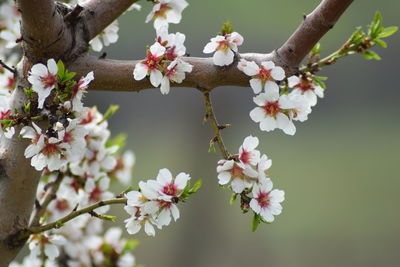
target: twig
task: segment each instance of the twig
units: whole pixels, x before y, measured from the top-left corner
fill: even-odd
[[[67,222],[79,216],[84,214],[89,213],[89,214],[96,209],[100,207],[116,204],[126,204],[127,200],[126,198],[117,198],[108,200],[102,201],[100,201],[94,204],[82,209],[73,211],[69,214],[62,218],[52,223],[50,223],[46,225],[35,227],[36,226],[31,227],[30,226],[24,234],[25,235],[36,234],[53,229],[57,229],[61,227]]]
[[[204,95],[205,103],[206,115],[206,119],[209,120],[213,130],[215,136],[214,139],[217,143],[220,150],[225,160],[231,158],[231,156],[224,144],[224,142],[221,135],[221,128],[227,128],[220,125],[219,125],[216,117],[214,113],[212,104],[209,92],[204,92],[203,95]]]
[[[59,173],[55,181],[51,184],[50,189],[42,203],[37,206],[35,213],[30,224],[30,226],[35,226],[39,225],[40,219],[44,214],[50,202],[56,199],[56,194],[64,177],[64,175],[60,173]]]
[[[5,69],[9,71],[14,75],[16,74],[16,70],[15,67],[11,67],[6,64],[6,63],[1,60],[0,61],[0,65]]]

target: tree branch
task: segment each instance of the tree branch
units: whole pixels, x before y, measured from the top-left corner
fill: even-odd
[[[296,72],[298,67],[301,62],[311,50],[318,41],[334,26],[336,22],[353,1],[354,0],[323,0],[313,12],[306,16],[304,16],[304,20],[286,42],[276,52],[275,62],[279,65],[283,66],[291,72]]]
[[[299,65],[305,56],[310,52],[313,47],[334,24],[352,2],[354,0],[323,0],[317,8],[309,15],[305,19],[299,27],[285,43],[282,47],[270,54],[260,54],[250,53],[237,55],[236,61],[229,66],[225,67],[219,67],[214,65],[211,58],[184,57],[183,60],[193,65],[194,67],[192,72],[186,75],[186,79],[180,84],[172,84],[176,87],[189,87],[196,88],[200,87],[209,90],[213,89],[220,86],[238,86],[249,87],[249,77],[237,69],[237,63],[240,58],[250,61],[254,61],[259,64],[263,61],[272,60],[278,65],[284,68],[287,76],[297,73]],[[153,88],[148,79],[137,81],[133,80],[133,71],[135,64],[139,61],[122,61],[98,59],[92,56],[84,55],[71,66],[71,70],[78,72],[80,75],[84,75],[93,70],[95,74],[95,80],[90,86],[90,90],[127,91],[139,91],[145,89]]]
[[[63,17],[56,7],[54,0],[17,0],[17,5],[21,13],[22,19],[21,30],[24,49],[26,55],[33,63],[53,57],[57,58],[65,52],[66,45],[71,43],[72,38],[70,33],[66,29]]]
[[[96,37],[100,33],[109,25],[120,16],[134,3],[139,0],[91,0],[81,5],[86,11],[84,16],[86,20],[87,26],[89,33],[90,40]]]

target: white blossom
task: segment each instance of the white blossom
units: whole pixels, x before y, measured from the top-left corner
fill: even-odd
[[[263,219],[267,222],[274,222],[274,216],[278,215],[282,212],[282,207],[280,203],[284,201],[284,191],[276,189],[272,190],[273,185],[270,179],[267,178],[262,180],[258,184],[254,185],[252,192],[253,197],[250,203],[250,207],[255,213],[260,214]]]
[[[238,64],[238,69],[242,71],[247,75],[251,77],[250,84],[255,94],[257,94],[261,92],[264,87],[266,93],[270,90],[274,91],[279,90],[279,86],[277,85],[276,81],[280,81],[285,78],[285,74],[284,70],[280,67],[275,65],[272,61],[266,61],[262,62],[260,67],[253,61],[249,62],[242,59]]]
[[[154,28],[157,29],[163,26],[168,26],[169,23],[177,24],[181,22],[182,16],[182,12],[188,5],[187,0],[156,0],[153,7],[152,11],[148,15],[146,19],[146,23],[151,22],[149,21],[154,20]]]
[[[31,69],[29,75],[28,80],[32,85],[32,90],[38,94],[38,108],[43,108],[44,100],[49,96],[51,92],[55,87],[57,83],[57,75],[58,69],[57,64],[54,59],[49,59],[47,62],[47,67],[43,64],[39,63],[34,65]]]
[[[113,43],[117,42],[119,37],[118,34],[119,28],[118,21],[116,20],[103,30],[100,34],[90,41],[91,46],[94,51],[99,52],[103,49],[103,46],[108,46]]]
[[[210,53],[214,53],[213,58],[213,63],[218,66],[224,66],[232,64],[234,59],[234,53],[238,52],[238,46],[242,45],[244,40],[242,36],[236,32],[231,33],[223,35],[218,35],[210,40],[210,42],[204,47],[203,52],[207,54]]]
[[[160,89],[162,94],[168,94],[170,90],[170,81],[177,83],[182,83],[182,82],[185,78],[185,73],[189,73],[192,72],[193,66],[190,64],[178,58],[169,64],[163,78],[162,79]]]
[[[288,84],[290,88],[293,88],[292,94],[304,95],[308,102],[310,106],[315,106],[317,103],[317,96],[321,98],[325,97],[324,96],[324,89],[319,86],[315,85],[311,79],[304,77],[301,78],[297,76],[292,76],[288,78]]]
[[[232,190],[236,193],[242,193],[246,188],[250,188],[258,179],[258,172],[253,169],[252,168],[241,163],[238,163],[233,160],[220,160],[218,163],[217,169],[219,184],[222,185],[226,185],[229,183],[231,183]]]

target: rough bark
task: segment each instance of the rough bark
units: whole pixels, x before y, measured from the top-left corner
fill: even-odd
[[[88,42],[126,10],[136,0],[91,0],[82,7],[77,6],[72,10],[51,0],[16,0],[22,15],[21,30],[25,57],[18,71],[18,86],[13,95],[13,108],[19,108],[24,99],[21,87],[28,86],[26,79],[29,68],[37,62],[45,62],[48,58],[63,59],[70,69],[84,75],[91,71],[95,72],[95,80],[91,85],[90,90],[135,91],[152,88],[148,80],[135,81],[132,74],[136,61],[123,61],[98,59],[87,54]],[[14,234],[26,228],[31,214],[40,174],[30,166],[30,159],[24,159],[24,153],[27,143],[19,138],[17,133],[13,139],[3,142],[1,151],[0,170],[0,267],[5,266],[14,258],[25,242],[15,242]],[[237,56],[236,60],[242,58],[259,62],[272,59],[276,64],[285,68],[288,75],[297,71],[298,65],[315,44],[332,26],[353,0],[324,0],[305,20],[296,31],[280,49],[269,54],[242,54]],[[184,60],[193,65],[194,69],[192,73],[188,74],[184,82],[173,86],[201,88],[209,90],[219,86],[231,85],[247,87],[249,78],[242,73],[236,68],[236,64],[222,68],[214,65],[211,58],[200,58],[188,57]]]

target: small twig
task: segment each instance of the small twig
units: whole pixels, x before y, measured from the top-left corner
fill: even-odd
[[[16,70],[15,67],[11,67],[6,64],[6,63],[1,60],[0,61],[0,65],[5,69],[9,71],[14,75],[16,74]]]
[[[206,113],[206,119],[210,120],[210,123],[213,129],[215,137],[214,138],[225,160],[231,158],[231,156],[224,144],[224,142],[221,135],[221,129],[226,128],[218,124],[218,122],[213,110],[213,108],[209,92],[204,92],[205,105]]]
[[[102,201],[100,201],[94,204],[82,209],[73,211],[69,214],[62,218],[52,223],[50,223],[46,225],[35,227],[36,226],[30,227],[28,228],[26,232],[22,233],[25,235],[37,234],[46,231],[53,229],[57,229],[61,227],[67,222],[79,216],[87,213],[91,214],[94,210],[100,207],[116,204],[126,204],[127,200],[126,198],[117,198],[108,200]]]
[[[44,214],[50,202],[56,199],[56,194],[64,177],[64,175],[60,173],[59,173],[55,181],[51,183],[50,188],[42,203],[37,202],[36,208],[35,213],[30,224],[30,226],[35,226],[39,225],[40,219]]]

